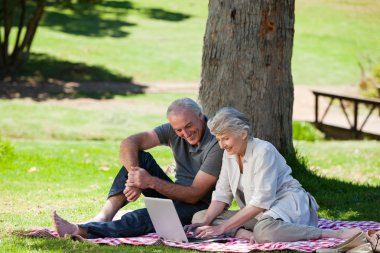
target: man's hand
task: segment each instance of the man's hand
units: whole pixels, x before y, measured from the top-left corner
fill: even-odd
[[[145,189],[150,188],[151,182],[153,180],[153,176],[150,175],[145,169],[138,167],[131,167],[131,171],[128,173],[128,177],[127,184],[126,186],[131,187],[136,187],[140,189]]]
[[[126,183],[126,187],[124,191],[123,192],[125,196],[129,202],[133,202],[137,200],[141,194],[141,189],[134,187],[129,187]]]

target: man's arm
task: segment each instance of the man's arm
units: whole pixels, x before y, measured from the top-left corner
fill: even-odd
[[[123,140],[120,145],[120,160],[123,165],[130,173],[131,167],[135,167],[139,165],[138,156],[138,152],[144,150],[152,148],[160,145],[159,139],[155,131],[147,131],[130,136]]]
[[[187,203],[194,204],[204,197],[215,185],[217,181],[217,177],[211,175],[204,172],[200,170],[195,177],[191,186],[185,186],[172,183],[166,181],[150,175],[150,174],[143,169],[136,167],[129,174],[129,178],[127,182],[127,186],[137,187],[142,189],[151,188],[164,195],[171,199]]]
[[[157,134],[153,130],[148,132],[144,132],[133,135],[123,140],[120,146],[120,160],[124,167],[130,172],[133,167],[139,165],[138,156],[138,152],[144,150],[157,146],[160,144]],[[128,201],[132,202],[138,199],[141,193],[141,189],[136,187],[131,187],[127,186],[123,192]]]

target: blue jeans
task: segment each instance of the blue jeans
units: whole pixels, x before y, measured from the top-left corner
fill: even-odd
[[[132,237],[150,233],[155,231],[146,208],[142,208],[125,214],[119,220],[107,222],[91,222],[84,224],[80,224],[79,226],[87,231],[87,238],[91,239],[109,237]],[[182,225],[190,224],[194,213],[208,208],[207,204],[200,201],[196,204],[189,204],[177,201],[173,201],[177,212],[181,221]],[[173,182],[164,172],[149,153],[145,152],[139,152],[139,166],[145,169],[152,175],[166,181]],[[124,189],[128,174],[126,169],[122,167],[115,179],[111,187],[108,197],[121,193]],[[142,191],[144,196],[162,198],[168,198],[163,195],[151,189],[146,189]]]

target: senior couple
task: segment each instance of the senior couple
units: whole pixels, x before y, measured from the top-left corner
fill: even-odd
[[[103,208],[90,222],[80,224],[70,223],[53,212],[53,224],[60,237],[66,234],[90,238],[117,237],[132,237],[154,232],[154,227],[145,208],[132,211],[123,215],[120,220],[113,220],[114,216],[123,206],[138,199],[142,195],[152,197],[172,199],[182,224],[195,231],[196,235],[201,238],[214,235],[226,235],[261,243],[267,242],[308,240],[328,237],[349,238],[358,233],[359,229],[325,230],[317,228],[317,212],[318,206],[314,198],[304,190],[298,181],[291,176],[291,169],[276,148],[268,142],[254,137],[250,123],[245,115],[233,108],[222,108],[213,118],[208,120],[197,103],[188,97],[174,101],[168,108],[167,113],[168,122],[150,131],[139,133],[123,140],[120,149],[120,159],[123,166],[114,180]],[[170,179],[159,166],[151,155],[144,151],[159,145],[165,145],[170,147],[173,153],[176,165],[175,183]],[[235,211],[228,210],[234,198],[241,210]]]

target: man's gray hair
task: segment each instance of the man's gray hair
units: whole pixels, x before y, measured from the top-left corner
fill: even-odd
[[[181,98],[176,100],[171,103],[167,110],[167,112],[166,114],[168,118],[170,114],[179,109],[183,109],[188,110],[194,112],[195,115],[199,115],[199,113],[203,114],[202,111],[202,109],[198,103],[193,100],[189,98],[185,97],[186,98]]]
[[[219,134],[224,134],[228,132],[240,133],[245,131],[249,137],[253,136],[251,125],[249,119],[242,113],[234,108],[230,107],[224,107],[217,112],[214,117],[207,122],[207,126],[208,126],[212,134],[216,135]]]

